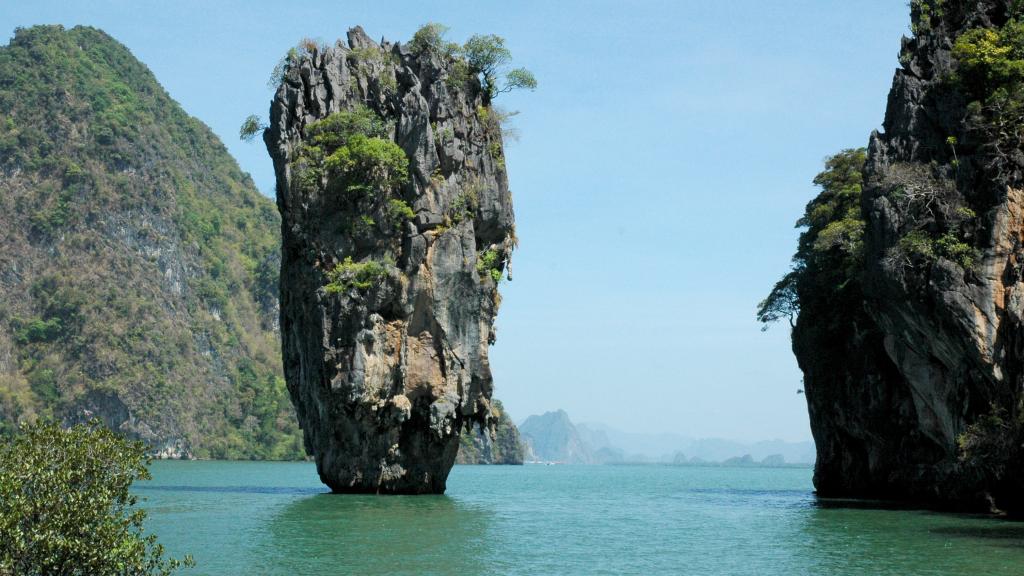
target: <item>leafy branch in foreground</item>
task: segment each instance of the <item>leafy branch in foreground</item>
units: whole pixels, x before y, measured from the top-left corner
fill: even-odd
[[[0,574],[34,575],[147,576],[167,576],[180,567],[195,565],[189,556],[182,561],[164,558],[164,550],[153,534],[144,535],[145,511],[136,507],[137,498],[128,491],[134,480],[150,480],[144,444],[123,439],[95,420],[66,430],[53,423],[23,424],[13,437],[0,446]]]

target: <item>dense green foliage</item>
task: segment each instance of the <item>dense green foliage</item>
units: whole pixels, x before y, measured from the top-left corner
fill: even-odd
[[[445,36],[450,28],[440,23],[430,22],[420,27],[414,34],[408,45],[411,51],[415,54],[422,54],[428,52],[453,56],[458,54],[461,48],[457,43],[446,41]]]
[[[293,164],[298,168],[300,184],[311,189],[324,188],[349,195],[354,200],[364,197],[382,200],[408,179],[408,158],[400,147],[387,137],[390,127],[371,110],[362,106],[350,111],[340,111],[306,127],[306,140]]]
[[[496,283],[500,282],[502,275],[502,270],[503,262],[498,251],[492,249],[488,249],[478,254],[476,267],[479,274],[488,276]]]
[[[479,80],[488,102],[499,94],[517,89],[535,90],[538,84],[534,74],[525,68],[506,70],[512,59],[511,53],[505,46],[505,39],[496,35],[473,35],[462,45],[447,41],[444,37],[449,28],[437,23],[427,23],[416,32],[409,44],[410,49],[417,54],[428,52],[450,59],[451,63],[453,84],[458,84],[475,75]],[[499,77],[504,70],[504,78]]]
[[[916,17],[915,22],[912,27],[915,34],[919,34],[931,30],[935,21],[937,21],[945,16],[946,6],[947,0],[911,0],[910,4],[912,12]]]
[[[0,574],[15,574],[21,576],[71,575],[92,576],[120,576],[167,575],[184,563],[164,558],[164,551],[153,534],[144,534],[145,511],[137,507],[137,498],[128,491],[134,480],[150,480],[145,457],[146,448],[142,443],[125,441],[98,423],[63,429],[55,424],[40,423],[22,426],[12,439],[0,444]],[[184,566],[192,562],[186,557]]]
[[[391,140],[379,138],[369,138],[359,133],[349,138],[346,143],[327,155],[323,163],[329,178],[336,182],[344,182],[344,191],[351,193],[373,194],[382,191],[389,191],[402,184],[408,177],[408,159],[402,149]]]
[[[507,72],[503,83],[499,84],[498,75],[502,69],[511,61],[511,52],[505,47],[503,38],[496,35],[474,35],[463,45],[463,52],[471,70],[480,75],[484,91],[492,98],[500,93],[523,88],[532,90],[537,87],[536,79],[530,71],[524,68],[517,68]]]
[[[347,207],[346,213],[351,215],[344,228],[352,247],[362,242],[373,243],[377,233],[392,240],[392,252],[396,252],[397,244],[403,223],[415,217],[415,213],[406,201],[400,197],[402,187],[409,179],[409,161],[403,149],[388,137],[394,128],[366,106],[360,106],[354,109],[337,112],[305,127],[305,141],[292,164],[296,174],[295,181],[308,195],[326,192],[329,197]],[[352,289],[365,290],[386,276],[389,263],[372,259],[354,263],[351,254],[326,272],[326,291],[332,294],[347,293]]]
[[[327,275],[329,283],[324,287],[328,293],[346,292],[352,289],[363,290],[369,289],[379,280],[387,274],[387,268],[377,261],[371,260],[355,263],[351,257],[346,257],[344,261],[336,265]]]
[[[825,305],[839,305],[859,295],[860,275],[863,269],[863,241],[864,223],[860,210],[860,200],[863,183],[863,169],[867,153],[863,148],[845,150],[826,160],[825,170],[817,175],[813,182],[822,190],[807,206],[796,226],[806,228],[800,236],[792,270],[777,283],[767,298],[759,304],[757,315],[759,321],[766,324],[787,318],[792,322],[803,304],[810,298],[824,301]]]
[[[210,129],[183,111],[127,49],[96,28],[43,26],[18,30],[10,45],[0,49],[0,168],[6,173],[5,190],[0,199],[0,229],[6,233],[0,248],[0,268],[19,270],[0,295],[0,357],[7,350],[17,362],[0,374],[0,427],[9,431],[13,422],[34,416],[68,418],[95,402],[115,414],[122,403],[139,426],[152,432],[153,440],[176,439],[194,456],[226,458],[280,458],[301,456],[301,440],[282,377],[275,324],[279,251],[279,218],[272,202],[261,196]]]
[[[1002,90],[1013,93],[1017,93],[1024,78],[1024,24],[1015,20],[1011,20],[999,29],[981,28],[969,30],[956,39],[952,52],[958,63],[958,79],[973,99],[982,100],[995,96],[997,91]]]
[[[985,152],[999,160],[1013,157],[1024,143],[1024,136],[1018,128],[1024,123],[1024,23],[1018,19],[1022,14],[1022,6],[1017,2],[1011,9],[1011,18],[1000,28],[980,28],[969,30],[955,40],[952,53],[958,64],[956,73],[950,77],[951,84],[963,94],[968,102],[965,128],[979,136],[978,141],[985,143]]]

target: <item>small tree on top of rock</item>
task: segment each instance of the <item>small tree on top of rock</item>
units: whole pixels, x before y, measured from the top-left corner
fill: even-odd
[[[511,61],[511,53],[505,46],[504,38],[493,35],[474,35],[463,45],[463,53],[471,70],[481,76],[482,86],[489,98],[493,99],[497,94],[523,88],[531,90],[537,88],[537,82],[533,74],[525,68],[518,68],[508,71],[505,75],[504,82],[499,83],[498,76],[503,68]]]
[[[411,51],[416,54],[421,54],[426,52],[430,52],[452,56],[458,53],[462,49],[457,43],[449,42],[444,38],[449,29],[447,26],[439,23],[430,22],[422,26],[414,35],[408,45]]]
[[[505,39],[496,35],[474,35],[462,46],[444,39],[449,27],[433,22],[424,25],[415,33],[408,45],[411,51],[416,54],[432,53],[452,59],[454,63],[453,74],[460,83],[469,74],[479,75],[481,85],[489,100],[501,93],[509,92],[516,89],[535,89],[538,83],[532,72],[524,68],[516,68],[505,72],[502,79],[502,73],[511,61],[511,53],[505,46]]]

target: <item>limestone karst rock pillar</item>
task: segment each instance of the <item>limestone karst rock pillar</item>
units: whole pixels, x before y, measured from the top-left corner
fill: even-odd
[[[477,79],[463,70],[456,58],[437,51],[414,53],[401,44],[375,43],[357,27],[333,47],[308,45],[291,53],[284,65],[264,139],[274,162],[283,232],[281,288],[281,325],[285,376],[304,433],[307,452],[315,457],[321,479],[335,492],[441,493],[456,455],[460,429],[472,423],[490,423],[492,382],[487,349],[494,339],[493,323],[500,300],[496,286],[506,268],[515,242],[512,205],[505,172],[500,123]]]
[[[860,212],[866,224],[863,233],[862,301],[842,309],[802,303],[792,342],[801,367],[818,453],[815,482],[819,495],[907,500],[938,506],[986,510],[994,502],[1006,511],[1024,512],[1019,467],[1019,415],[1024,378],[1024,231],[1024,166],[1019,116],[1003,110],[1021,106],[1017,87],[972,80],[988,64],[961,59],[957,47],[969,54],[973,43],[1000,41],[1000,30],[1020,16],[1020,7],[1009,0],[950,2],[915,0],[910,4],[914,37],[904,39],[885,114],[884,130],[870,135]],[[975,458],[963,446],[983,442],[989,446],[1002,441],[1007,448],[975,450]],[[976,426],[997,421],[1000,431],[982,435]],[[991,465],[1003,451],[1008,462]]]

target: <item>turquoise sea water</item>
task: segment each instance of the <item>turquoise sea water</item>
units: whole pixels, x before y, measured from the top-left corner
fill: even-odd
[[[925,512],[831,507],[814,499],[810,469],[784,469],[647,466],[458,466],[452,471],[446,496],[348,496],[326,494],[311,463],[155,462],[152,469],[155,480],[136,486],[150,513],[147,525],[175,555],[191,552],[199,565],[183,574],[275,575],[382,574],[534,574],[867,575],[1024,574],[1024,525],[990,518]]]

